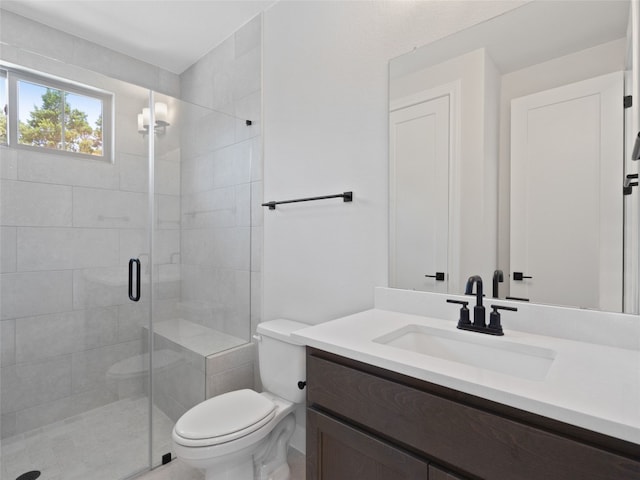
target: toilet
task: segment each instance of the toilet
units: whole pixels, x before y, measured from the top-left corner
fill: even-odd
[[[177,421],[172,433],[173,449],[178,459],[193,467],[204,470],[206,480],[289,480],[290,472],[286,459],[289,442],[295,428],[295,407],[305,401],[304,384],[297,385],[306,378],[305,347],[291,338],[291,333],[309,325],[289,320],[280,319],[260,323],[257,328],[258,356],[260,376],[265,391],[260,393],[247,389],[233,391],[209,399],[190,409]]]

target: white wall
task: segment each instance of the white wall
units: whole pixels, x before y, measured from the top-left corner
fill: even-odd
[[[354,191],[354,201],[351,205],[335,200],[278,207],[276,211],[264,211],[263,314],[265,320],[282,317],[317,323],[373,306],[373,287],[387,284],[388,272],[388,157],[388,61],[395,56],[518,6],[521,2],[311,2],[279,2],[265,13],[264,46],[264,199],[268,201]]]

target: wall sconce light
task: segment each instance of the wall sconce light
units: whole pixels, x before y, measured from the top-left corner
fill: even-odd
[[[168,111],[167,104],[158,101],[154,106],[155,120],[154,133],[162,135],[166,133],[166,127],[170,125],[168,121]],[[142,113],[137,115],[137,125],[138,133],[142,134],[143,136],[149,134],[150,112],[150,108],[143,108]]]

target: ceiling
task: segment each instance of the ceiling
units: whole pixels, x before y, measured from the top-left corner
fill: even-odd
[[[73,1],[43,0],[2,0],[0,5],[4,9],[165,69],[177,74],[181,73],[252,18],[274,4],[276,0],[164,0],[160,1],[140,0],[77,0]]]

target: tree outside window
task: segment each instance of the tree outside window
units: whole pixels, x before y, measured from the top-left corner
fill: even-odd
[[[100,156],[103,156],[102,142],[102,102],[98,99],[23,81],[19,81],[19,105],[18,144]],[[33,103],[37,96],[39,105]]]

